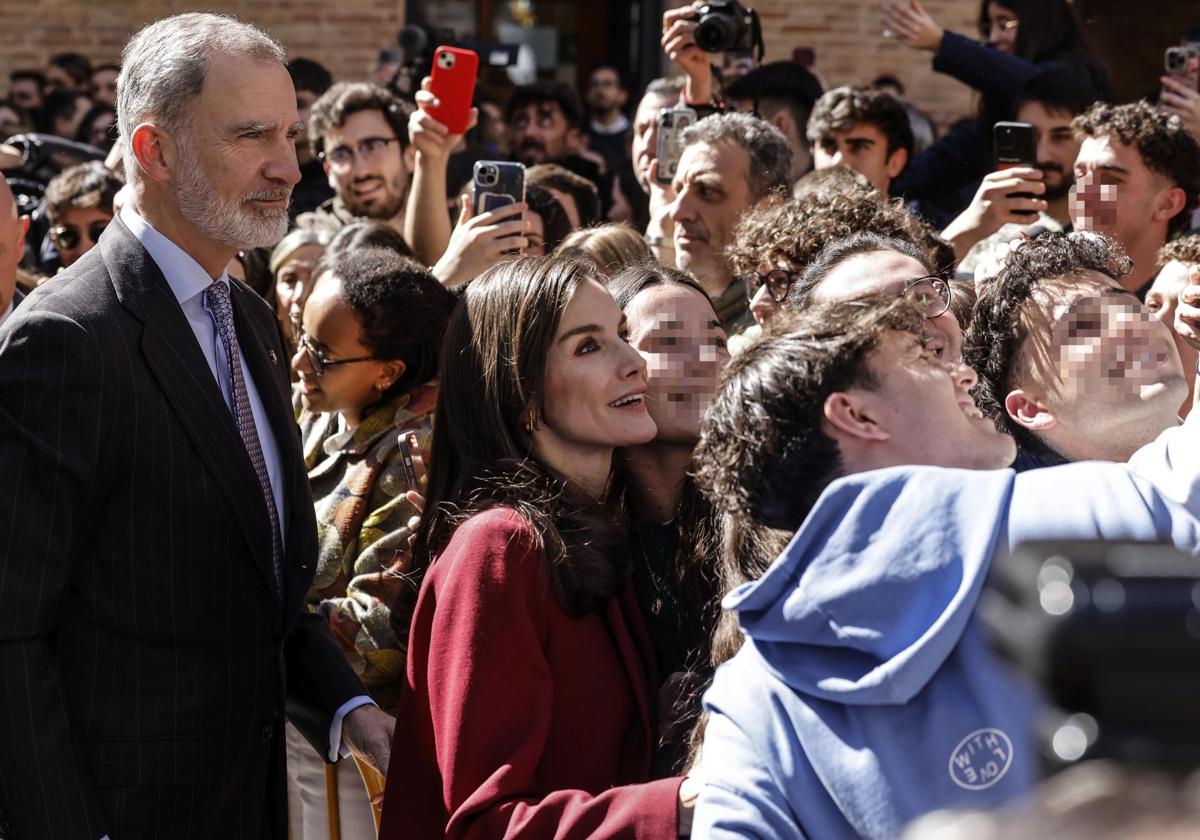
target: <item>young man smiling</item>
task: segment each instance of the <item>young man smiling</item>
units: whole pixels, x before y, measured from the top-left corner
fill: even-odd
[[[414,150],[410,147],[407,128],[409,111],[399,99],[382,87],[367,82],[338,83],[323,94],[312,107],[308,131],[315,153],[322,162],[335,196],[322,204],[315,213],[339,226],[364,218],[386,223],[403,236],[405,208],[414,162]]]
[[[923,309],[889,294],[776,316],[760,339],[733,358],[706,417],[696,457],[698,483],[725,520],[795,534],[764,575],[731,591],[722,606],[735,611],[746,642],[719,670],[703,702],[709,714],[698,776],[704,781],[692,831],[706,838],[896,837],[915,817],[948,807],[994,807],[1028,792],[1040,771],[1034,737],[1038,699],[991,654],[974,618],[988,571],[1016,545],[1030,540],[1093,539],[1170,542],[1192,554],[1200,537],[1200,520],[1185,506],[1200,478],[1200,447],[1179,447],[1174,459],[1140,467],[1090,462],[1021,474],[1004,469],[1016,448],[977,408],[971,394],[977,376],[963,364],[945,361],[930,346]]]
[[[891,182],[903,172],[913,152],[914,141],[907,113],[899,102],[886,92],[863,88],[839,87],[826,92],[817,100],[807,126],[807,137],[813,148],[815,168],[819,170],[844,164],[862,174],[885,196],[889,195]]]

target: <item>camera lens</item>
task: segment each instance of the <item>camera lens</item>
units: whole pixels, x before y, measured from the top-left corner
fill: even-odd
[[[722,52],[733,48],[737,40],[738,26],[736,19],[727,13],[711,13],[702,17],[698,23],[694,33],[695,40],[698,47],[705,52]]]

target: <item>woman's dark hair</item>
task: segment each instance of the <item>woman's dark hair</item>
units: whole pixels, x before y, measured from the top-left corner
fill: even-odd
[[[386,360],[403,360],[405,371],[381,397],[381,402],[405,393],[435,377],[443,336],[457,297],[416,262],[385,248],[363,248],[335,255],[335,259],[323,262],[324,270],[341,280],[343,298],[361,325],[364,343],[375,357]]]
[[[552,254],[572,230],[565,211],[560,202],[548,190],[529,183],[526,187],[526,201],[530,210],[538,215],[542,221],[546,255]]]
[[[331,258],[336,258],[339,254],[365,248],[381,248],[390,249],[400,256],[413,258],[415,255],[400,233],[390,226],[380,222],[369,220],[362,220],[345,225],[334,236],[327,247],[326,254]]]
[[[432,444],[426,507],[413,547],[414,568],[420,573],[445,546],[457,526],[476,513],[499,505],[514,508],[532,525],[549,563],[549,580],[556,600],[569,615],[581,616],[601,611],[620,591],[629,575],[628,538],[620,505],[622,494],[611,490],[606,501],[593,501],[534,457],[525,427],[531,408],[543,417],[547,362],[562,315],[577,289],[589,281],[599,282],[590,264],[551,257],[526,257],[496,265],[467,286],[447,325],[440,370],[440,382]],[[393,621],[406,632],[402,616]]]
[[[687,670],[703,676],[680,701],[683,707],[674,717],[672,729],[665,735],[663,746],[677,749],[679,759],[687,758],[682,744],[701,716],[700,698],[712,675],[711,655],[713,636],[720,614],[721,580],[718,570],[719,551],[715,515],[710,504],[699,491],[690,472],[686,475],[673,522],[677,542],[669,573],[673,593],[677,600],[678,628],[688,650]],[[608,286],[618,306],[624,311],[642,291],[658,286],[682,286],[693,290],[711,306],[711,299],[702,287],[686,273],[650,261],[624,269],[609,280]],[[636,491],[627,483],[627,498],[637,499]]]
[[[115,109],[110,106],[101,103],[93,106],[85,114],[81,120],[76,135],[74,139],[78,142],[97,146],[106,151],[112,148],[116,141],[117,124],[116,120],[117,116]],[[91,135],[93,124],[98,118],[106,115],[111,116],[113,121],[107,131],[104,141],[99,144],[94,143]]]
[[[245,282],[252,290],[269,303],[274,312],[277,302],[274,279],[269,264],[270,255],[268,250],[264,248],[249,248],[238,252],[236,258],[243,267],[245,274]]]
[[[1039,63],[1070,51],[1081,50],[1090,55],[1092,51],[1088,45],[1081,25],[1071,4],[1065,0],[982,0],[979,15],[980,32],[986,38],[989,25],[988,6],[993,2],[1013,13],[1018,21],[1015,54],[1032,62]]]

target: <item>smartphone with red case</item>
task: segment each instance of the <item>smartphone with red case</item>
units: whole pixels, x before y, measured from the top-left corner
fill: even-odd
[[[444,124],[452,134],[463,134],[467,128],[478,68],[478,56],[474,51],[453,47],[440,46],[435,50],[429,90],[439,99],[439,107],[426,109],[430,116]]]

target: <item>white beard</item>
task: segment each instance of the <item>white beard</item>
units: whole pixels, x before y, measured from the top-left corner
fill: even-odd
[[[239,250],[257,247],[273,247],[288,230],[289,220],[286,207],[257,210],[248,203],[253,200],[270,200],[290,197],[290,189],[265,190],[247,194],[237,201],[225,198],[213,189],[199,163],[181,143],[179,150],[179,172],[177,194],[180,211],[185,219],[211,240]]]

